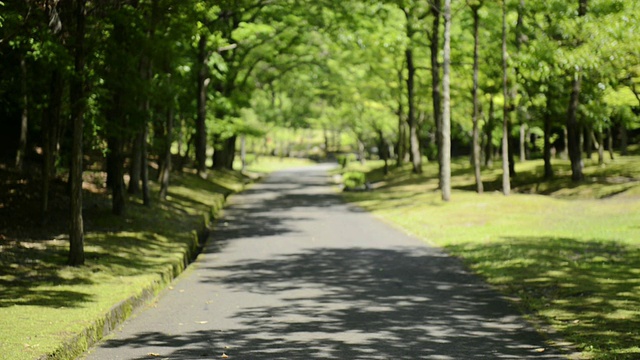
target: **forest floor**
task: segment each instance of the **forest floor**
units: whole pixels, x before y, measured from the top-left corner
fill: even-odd
[[[345,193],[346,198],[390,223],[462,259],[467,266],[518,304],[524,313],[544,331],[555,332],[574,345],[586,359],[638,359],[640,354],[640,235],[640,158],[636,148],[636,154],[606,160],[605,165],[598,165],[595,159],[586,161],[584,182],[574,183],[570,182],[570,169],[568,161],[554,160],[555,179],[542,182],[543,163],[540,159],[516,164],[517,177],[512,180],[513,192],[509,197],[501,194],[501,169],[483,169],[485,193],[475,193],[475,181],[467,159],[458,159],[453,163],[452,198],[450,202],[442,202],[438,187],[438,164],[425,163],[423,176],[412,174],[410,164],[401,168],[393,167],[389,175],[384,176],[381,162],[354,163],[341,171],[363,171],[374,191]]]
[[[65,180],[57,179],[52,184],[49,212],[45,222],[41,214],[40,185],[37,174],[28,172],[21,175],[0,165],[0,350],[1,358],[10,360],[39,358],[72,359],[131,312],[136,303],[145,301],[169,283],[185,266],[198,250],[198,237],[210,224],[211,217],[220,211],[226,195],[239,191],[252,180],[239,172],[212,172],[206,180],[188,172],[172,175],[168,199],[164,202],[157,199],[157,184],[151,183],[153,197],[151,206],[143,206],[139,195],[130,196],[124,216],[111,215],[110,199],[104,186],[105,173],[86,171],[84,187],[85,267],[66,267],[68,248],[68,199]],[[264,158],[253,166],[250,175],[298,165],[304,162]]]

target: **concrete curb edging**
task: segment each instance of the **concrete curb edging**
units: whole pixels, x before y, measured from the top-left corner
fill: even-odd
[[[114,330],[130,316],[133,311],[152,301],[160,291],[164,289],[196,259],[212,229],[214,221],[220,214],[226,202],[227,195],[215,194],[217,199],[214,204],[207,213],[203,214],[204,219],[202,228],[198,230],[193,229],[193,235],[184,250],[181,259],[167,264],[163,272],[159,273],[157,279],[143,289],[140,293],[120,302],[71,339],[65,341],[53,352],[40,356],[37,360],[67,360],[76,359],[105,336]]]

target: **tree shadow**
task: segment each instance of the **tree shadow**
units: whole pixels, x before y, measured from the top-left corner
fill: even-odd
[[[275,259],[251,261],[224,266],[211,265],[208,270],[227,272],[228,276],[200,276],[201,282],[221,285],[230,293],[276,296],[277,301],[240,307],[228,315],[238,325],[234,328],[211,328],[177,335],[145,331],[131,338],[108,340],[105,347],[152,347],[168,358],[212,357],[225,352],[230,358],[247,359],[323,359],[334,358],[357,359],[423,358],[436,359],[510,358],[527,359],[562,359],[560,350],[547,347],[543,353],[538,350],[546,345],[539,334],[525,326],[510,304],[481,283],[456,260],[429,248],[418,247],[393,249],[347,248],[316,248]]]
[[[636,359],[640,354],[636,348],[640,338],[637,331],[640,326],[640,280],[638,276],[640,265],[640,249],[612,241],[581,241],[570,238],[540,237],[509,237],[498,243],[457,245],[449,248],[455,253],[462,254],[478,273],[489,278],[500,279],[505,285],[498,284],[505,293],[524,299],[523,306],[528,306],[527,311],[536,312],[549,322],[562,329],[567,339],[582,346],[589,347],[596,338],[598,344],[607,344],[602,348],[595,348],[595,352],[616,353],[619,359]]]

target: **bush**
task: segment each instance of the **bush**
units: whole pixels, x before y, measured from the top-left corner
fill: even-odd
[[[345,190],[364,189],[366,184],[366,177],[365,173],[361,172],[347,172],[343,174],[343,182]]]

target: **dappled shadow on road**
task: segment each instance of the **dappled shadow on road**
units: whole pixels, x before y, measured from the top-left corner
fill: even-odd
[[[256,302],[236,309],[230,316],[237,326],[216,328],[214,323],[209,328],[176,336],[157,332],[142,333],[130,338],[108,341],[106,347],[132,347],[155,346],[167,350],[159,355],[172,359],[195,357],[217,357],[224,352],[232,359],[324,359],[333,358],[356,359],[463,359],[482,358],[541,359],[562,358],[555,350],[548,348],[542,351],[544,343],[538,334],[526,328],[507,303],[465,271],[458,261],[426,248],[369,249],[365,248],[316,248],[274,259],[237,263],[226,266],[208,265],[212,275],[201,274],[201,282],[222,285],[227,293],[238,293],[238,303],[242,303],[243,293],[257,298]],[[260,302],[261,296],[277,297],[277,301]],[[231,275],[224,277],[214,275],[220,271]]]

